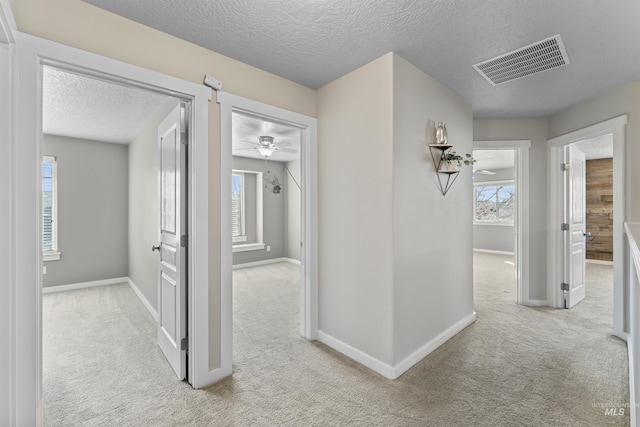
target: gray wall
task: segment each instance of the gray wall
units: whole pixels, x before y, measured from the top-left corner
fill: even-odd
[[[151,305],[157,309],[157,268],[158,257],[157,252],[151,252],[151,246],[159,244],[159,231],[158,218],[159,214],[158,185],[158,125],[178,103],[177,99],[170,98],[166,100],[152,116],[128,147],[129,159],[129,210],[128,214],[129,222],[128,236],[129,258],[129,277],[133,283],[142,293]]]
[[[476,249],[514,253],[515,244],[515,226],[503,225],[492,225],[478,224],[474,223],[473,228],[473,247]],[[474,174],[474,182],[502,181],[503,180],[514,180],[515,176],[515,168],[495,169],[496,174],[492,175]]]
[[[301,191],[289,174],[285,170],[286,179],[285,184],[286,210],[285,231],[286,235],[285,240],[285,256],[291,259],[300,260],[300,243],[301,239],[300,235],[301,203]],[[302,185],[301,176],[301,162],[299,161],[291,161],[285,164],[299,185]]]
[[[263,191],[263,241],[266,249],[233,253],[233,265],[284,257],[285,253],[285,205],[287,189],[285,184],[279,194],[273,194],[271,183]],[[233,169],[238,170],[262,172],[264,177],[270,180],[275,174],[282,185],[285,181],[285,172],[281,163],[273,161],[238,157],[233,157]],[[250,185],[245,188],[245,203],[255,200],[255,188]],[[249,215],[244,218],[248,224],[251,219],[250,206],[246,203],[245,208]],[[271,246],[268,252],[266,246]],[[257,186],[263,183],[256,183]]]
[[[522,233],[523,245],[529,245],[530,263],[529,272],[522,272],[529,275],[529,295],[523,298],[531,300],[546,300],[546,278],[547,264],[546,260],[547,206],[547,168],[546,149],[549,130],[549,121],[545,119],[502,119],[500,120],[474,120],[473,139],[478,141],[497,140],[531,140],[531,147],[529,151],[529,169],[530,173],[529,186],[529,234]]]
[[[48,135],[43,136],[43,155],[56,156],[58,167],[58,244],[61,255],[61,260],[44,262],[48,272],[43,277],[45,287],[116,278],[127,276],[128,268],[127,228],[128,224],[127,212],[128,208],[128,153],[125,145],[100,142]]]
[[[628,122],[626,130],[625,153],[626,197],[625,220],[636,222],[640,221],[640,168],[636,166],[640,160],[640,125],[639,121],[640,115],[640,81],[638,81],[612,90],[573,106],[560,113],[550,117],[549,134],[549,139],[593,125],[624,114],[628,114]]]

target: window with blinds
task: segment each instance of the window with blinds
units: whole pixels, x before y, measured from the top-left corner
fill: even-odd
[[[244,182],[244,174],[239,172],[233,172],[232,179],[232,234],[233,242],[239,242],[246,241],[244,208],[245,204],[244,197],[245,199]]]
[[[59,259],[57,232],[57,165],[55,157],[44,156],[42,162],[42,247],[44,260],[46,261]]]

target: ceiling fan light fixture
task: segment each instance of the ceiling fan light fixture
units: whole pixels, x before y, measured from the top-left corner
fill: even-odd
[[[273,153],[274,151],[271,147],[267,147],[261,146],[257,148],[258,152],[265,158],[267,158],[271,156]]]

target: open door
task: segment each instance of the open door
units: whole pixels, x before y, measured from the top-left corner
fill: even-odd
[[[186,130],[184,124],[184,106],[179,105],[165,118],[158,128],[159,160],[160,244],[151,249],[159,251],[158,270],[158,343],[160,347],[179,379],[185,379],[187,374],[187,362],[186,271],[186,205],[183,199],[186,195],[186,143]]]
[[[585,283],[586,235],[585,190],[585,167],[586,163],[585,154],[576,147],[570,145],[565,148],[564,187],[565,192],[564,207],[564,276],[563,290],[565,308],[571,308],[584,299],[586,294]]]

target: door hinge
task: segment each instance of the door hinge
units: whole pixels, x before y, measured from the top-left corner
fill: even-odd
[[[181,351],[188,350],[188,337],[186,337],[181,340]]]
[[[567,223],[562,223],[561,226],[561,231],[568,231],[569,229],[569,224]]]
[[[560,166],[561,171],[568,171],[570,169],[570,165],[567,163],[561,163]]]
[[[566,292],[570,290],[570,287],[568,283],[561,283],[561,290]]]
[[[188,247],[188,236],[186,235],[182,235],[181,238],[180,243],[181,241],[181,247]]]
[[[181,143],[184,145],[188,145],[188,137],[186,132],[181,132]]]

